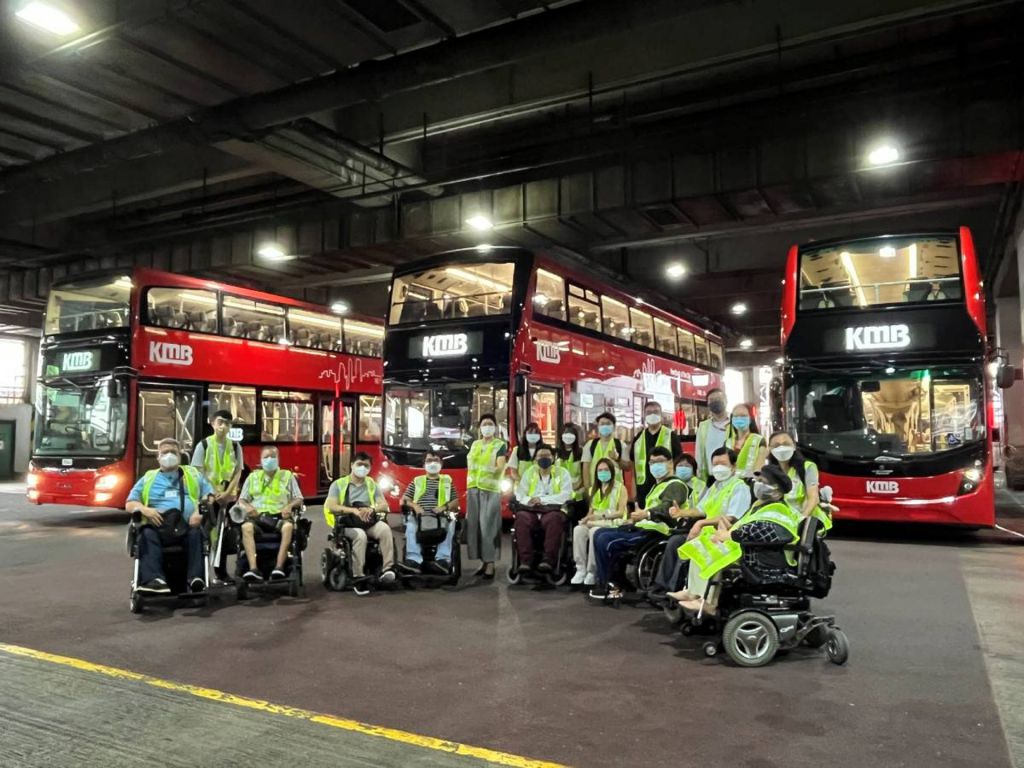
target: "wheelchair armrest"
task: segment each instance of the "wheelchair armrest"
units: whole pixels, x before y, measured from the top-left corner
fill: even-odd
[[[135,509],[131,514],[130,521],[130,525],[138,526],[142,520],[142,515],[141,510]]]

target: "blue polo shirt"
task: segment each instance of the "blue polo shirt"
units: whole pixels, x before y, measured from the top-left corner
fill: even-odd
[[[149,506],[160,512],[180,508],[180,477],[177,470],[170,472],[160,471],[154,480],[149,495]],[[145,475],[135,483],[128,496],[128,500],[142,502],[142,490],[144,483]],[[215,493],[206,477],[197,472],[199,483],[199,498]],[[189,496],[186,488],[184,489],[185,507],[183,514],[186,519],[190,518],[195,511],[195,506]]]

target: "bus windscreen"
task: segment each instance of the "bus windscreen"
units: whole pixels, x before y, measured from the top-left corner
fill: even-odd
[[[508,424],[508,390],[505,386],[488,384],[441,384],[424,386],[391,385],[386,388],[385,396],[384,446],[416,451],[430,450],[460,453],[467,451],[480,417],[486,414],[492,414],[499,424]]]
[[[511,263],[473,263],[434,267],[420,272],[395,278],[389,320],[390,325],[437,320],[509,315],[515,265]]]
[[[799,307],[801,311],[851,307],[864,307],[900,305],[940,301],[961,301],[963,297],[960,275],[958,245],[954,237],[917,237],[909,236],[855,241],[802,250],[801,254]]]

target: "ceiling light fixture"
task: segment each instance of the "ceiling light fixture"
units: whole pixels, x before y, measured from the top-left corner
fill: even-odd
[[[879,253],[880,257],[884,258],[889,259],[895,258],[897,254],[895,248],[891,246],[884,246],[879,249]]]
[[[287,260],[289,257],[282,246],[275,242],[267,242],[260,246],[256,253],[261,257],[271,261],[280,261]]]
[[[675,262],[666,267],[665,272],[668,277],[672,279],[679,279],[686,275],[687,269],[683,263],[679,262]]]
[[[488,216],[478,213],[466,219],[466,223],[474,230],[479,231],[485,231],[493,229],[493,222]]]
[[[889,142],[885,142],[880,144],[870,151],[868,155],[868,162],[871,166],[878,167],[890,165],[896,162],[900,159],[900,153],[898,148],[893,144]]]
[[[344,314],[349,311],[350,307],[348,303],[344,301],[337,301],[331,304],[331,311],[337,314]]]
[[[745,349],[750,349],[753,345],[753,341],[749,338],[742,338],[739,343],[740,348]]]
[[[730,310],[732,314],[737,315],[741,315],[746,313],[748,309],[746,304],[742,302],[738,302],[733,304]]]
[[[493,246],[488,243],[484,243],[476,246],[476,251],[480,253],[484,253],[484,254],[488,253],[492,250]]]
[[[80,27],[70,16],[63,11],[46,3],[35,1],[28,3],[15,13],[16,17],[28,24],[60,36],[66,36],[79,31]]]

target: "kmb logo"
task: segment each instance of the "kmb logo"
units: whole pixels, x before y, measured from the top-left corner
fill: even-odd
[[[190,345],[151,341],[149,347],[149,358],[151,362],[170,365],[189,366],[193,363],[193,350]]]
[[[845,329],[845,350],[850,351],[896,349],[902,349],[908,347],[911,343],[910,328],[904,324],[881,326],[849,327]]]
[[[555,343],[539,340],[536,341],[537,357],[539,362],[545,362],[555,364],[561,364],[561,349]]]
[[[867,493],[894,495],[900,492],[899,483],[895,481],[871,480],[866,481],[866,489]]]
[[[468,335],[464,333],[455,333],[453,334],[444,334],[424,337],[422,341],[422,356],[427,357],[441,357],[460,356],[468,353]]]

